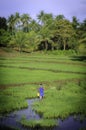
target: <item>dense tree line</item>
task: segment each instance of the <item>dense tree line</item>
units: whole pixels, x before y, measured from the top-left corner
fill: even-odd
[[[63,16],[65,15],[59,15],[55,16],[54,17],[52,13],[46,13],[43,11],[41,11],[37,16],[37,20],[32,19],[29,14],[24,14],[20,15],[17,11],[16,13],[9,16],[8,19],[4,18],[5,17],[0,17],[0,46],[5,47],[9,47],[14,48],[20,51],[29,51],[31,52],[37,50],[70,50],[68,49],[78,50],[79,47],[83,49],[84,48],[86,47],[86,19],[84,20],[80,23],[78,19],[74,16],[72,17],[72,21],[70,21]]]

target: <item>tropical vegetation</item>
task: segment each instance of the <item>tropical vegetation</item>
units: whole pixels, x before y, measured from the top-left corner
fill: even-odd
[[[56,16],[55,16],[51,13],[45,13],[44,11],[40,11],[36,18],[36,20],[31,18],[32,17],[28,14],[22,14],[20,15],[17,11],[15,14],[11,14],[8,18],[0,17],[0,46],[3,47],[8,47],[12,48],[21,52],[23,51],[30,52],[42,50],[47,50],[45,51],[52,50],[70,50],[70,49],[74,50],[78,52],[83,52],[81,53],[86,54],[85,49],[86,51],[86,19],[85,19],[81,22],[79,22],[78,18],[74,16],[73,16],[71,21],[65,18],[65,16],[61,14]]]

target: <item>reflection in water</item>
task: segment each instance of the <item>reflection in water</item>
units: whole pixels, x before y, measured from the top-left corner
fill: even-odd
[[[57,128],[56,126],[54,130],[80,130],[80,128],[86,128],[86,121],[85,119],[82,123],[79,118],[79,116],[76,121],[73,116],[70,116],[70,117],[66,119],[63,121],[60,119],[58,119],[59,126]]]
[[[21,118],[24,117],[28,120],[32,119],[36,119],[37,120],[43,117],[39,117],[41,116],[39,115],[33,110],[32,109],[32,105],[34,102],[40,100],[38,99],[31,99],[27,100],[27,101],[29,105],[27,109],[20,110],[15,112],[10,112],[12,113],[8,114],[7,115],[0,118],[0,130],[1,130],[6,126],[8,126],[18,128],[21,130],[32,130],[32,128],[26,129],[28,128],[23,127],[18,121],[20,121]],[[70,117],[66,119],[63,121],[60,119],[57,120],[57,121],[59,124],[60,125],[53,128],[51,129],[54,130],[79,130],[81,128],[86,128],[86,120],[85,120],[82,122],[81,123],[78,117],[78,120],[74,120],[73,116],[70,116]],[[40,130],[40,128],[38,129],[37,127],[37,130]],[[48,129],[47,127],[47,130],[50,130],[50,128]],[[43,130],[46,130],[44,127]]]

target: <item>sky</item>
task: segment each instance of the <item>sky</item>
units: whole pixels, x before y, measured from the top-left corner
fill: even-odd
[[[12,14],[16,14],[14,13],[18,12],[21,14],[19,15],[26,13],[30,15],[32,17],[30,18],[36,19],[38,14],[40,14],[40,10],[41,12],[42,10],[46,13],[52,13],[54,17],[55,16],[56,16],[60,14],[64,15],[65,17],[66,18],[71,21],[73,16],[76,16],[78,20],[82,22],[82,21],[86,19],[86,0],[0,0],[0,17],[4,17],[7,18]]]

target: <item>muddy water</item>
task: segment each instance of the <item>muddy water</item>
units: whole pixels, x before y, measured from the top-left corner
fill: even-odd
[[[6,130],[5,126],[8,126],[17,128],[21,130],[31,130],[33,129],[29,128],[28,129],[22,126],[18,121],[20,121],[21,118],[24,117],[28,120],[33,119],[34,119],[38,120],[42,118],[43,117],[39,117],[41,116],[39,115],[33,110],[32,109],[32,104],[40,99],[31,99],[27,100],[27,101],[29,105],[27,109],[25,109],[17,111],[11,113],[6,115],[7,116],[0,117],[0,130],[4,129],[5,127],[5,130]],[[86,120],[85,120],[82,122],[81,123],[78,117],[76,121],[73,117],[74,116],[70,116],[70,117],[66,119],[63,121],[60,119],[59,119],[56,121],[60,124],[59,125],[51,129],[54,130],[80,130],[80,128],[86,128]],[[45,130],[45,129],[46,128],[42,129]],[[50,130],[50,128],[48,129]],[[39,128],[38,130],[40,130]]]

